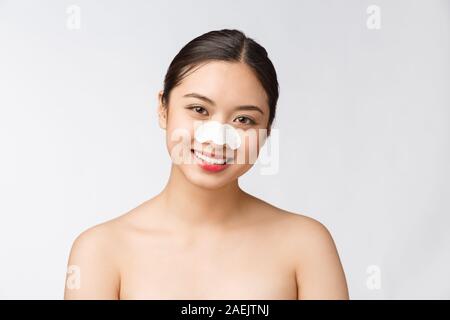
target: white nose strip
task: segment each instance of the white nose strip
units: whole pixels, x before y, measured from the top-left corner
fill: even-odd
[[[228,124],[223,124],[217,121],[212,120],[210,121],[206,121],[199,126],[195,131],[195,138],[198,142],[203,143],[207,141],[212,141],[218,145],[222,145],[226,144],[233,150],[237,149],[241,144],[241,139],[236,129],[232,126]]]

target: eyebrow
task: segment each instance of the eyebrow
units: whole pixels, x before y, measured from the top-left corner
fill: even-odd
[[[186,94],[182,97],[190,97],[199,99],[204,101],[207,103],[211,104],[212,106],[216,106],[215,102],[211,99],[203,95],[196,93],[190,93]],[[252,105],[243,105],[241,106],[237,106],[236,109],[239,110],[254,110],[260,112],[263,116],[264,114],[264,112],[259,107]]]

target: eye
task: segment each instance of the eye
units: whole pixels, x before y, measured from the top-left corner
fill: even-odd
[[[207,115],[208,113],[206,109],[201,106],[197,105],[193,106],[187,108],[195,112],[196,113],[204,115]]]
[[[256,123],[254,120],[248,117],[244,116],[240,116],[240,117],[235,118],[239,120],[237,121],[242,124],[248,125],[252,125]]]

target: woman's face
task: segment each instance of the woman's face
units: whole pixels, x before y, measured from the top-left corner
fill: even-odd
[[[159,121],[160,127],[166,130],[166,144],[174,164],[178,166],[188,180],[199,186],[213,189],[221,187],[233,181],[250,169],[256,160],[260,149],[264,145],[269,115],[269,110],[267,96],[259,81],[248,66],[242,63],[218,61],[210,61],[194,69],[170,93],[168,109],[162,105],[162,91],[159,92]],[[214,121],[232,126],[231,131],[238,134],[241,142],[239,147],[233,150],[229,144],[224,144],[207,141],[199,142],[195,137],[195,130],[207,121]],[[215,157],[234,159],[224,166],[212,165],[196,156],[193,150],[197,150]]]

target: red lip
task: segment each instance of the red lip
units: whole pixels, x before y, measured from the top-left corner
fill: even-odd
[[[228,165],[229,164],[219,165],[209,164],[203,163],[198,164],[205,170],[207,171],[216,172],[224,170]]]
[[[217,172],[221,171],[225,169],[230,165],[226,163],[224,165],[216,164],[211,164],[206,162],[201,159],[197,158],[194,153],[195,152],[191,150],[192,155],[197,159],[199,165],[203,170],[211,172]]]

